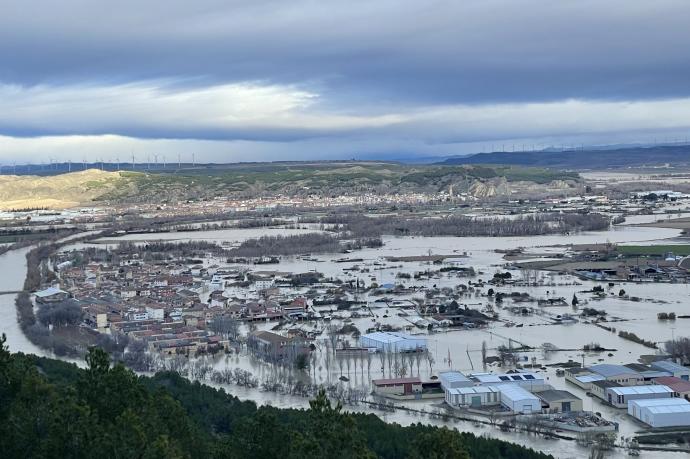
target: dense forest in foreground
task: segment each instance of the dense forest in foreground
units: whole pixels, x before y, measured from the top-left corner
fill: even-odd
[[[385,423],[373,415],[347,413],[335,406],[322,394],[312,401],[308,410],[259,408],[252,402],[243,402],[221,390],[189,381],[174,373],[159,373],[152,377],[139,376],[119,365],[111,367],[108,354],[98,348],[91,349],[87,357],[88,368],[84,370],[65,362],[28,355],[9,353],[3,338],[0,342],[0,450],[3,458],[88,458],[97,456],[107,458],[420,458],[543,458],[550,457],[510,443],[420,424],[407,427]]]

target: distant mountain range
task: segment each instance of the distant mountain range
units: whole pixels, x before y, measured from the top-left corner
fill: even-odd
[[[690,145],[677,145],[675,146],[625,147],[614,149],[596,149],[553,151],[501,152],[483,153],[459,157],[448,158],[436,164],[449,165],[496,164],[580,170],[589,170],[638,167],[654,167],[668,164],[674,167],[681,167],[690,166]]]

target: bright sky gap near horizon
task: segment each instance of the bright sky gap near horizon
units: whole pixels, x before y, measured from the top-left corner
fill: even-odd
[[[690,53],[689,2],[682,0],[526,1],[486,0],[411,2],[378,1],[203,1],[99,2],[67,0],[61,2],[0,0],[0,163],[130,159],[133,152],[139,162],[154,154],[189,161],[193,151],[198,161],[214,162],[439,156],[505,149],[542,148],[551,145],[589,145],[685,141],[690,135]]]

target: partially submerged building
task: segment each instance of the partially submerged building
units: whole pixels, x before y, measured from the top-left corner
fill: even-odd
[[[500,400],[502,405],[509,410],[516,413],[525,414],[541,413],[541,402],[539,398],[525,389],[516,384],[503,384],[496,387],[500,394]]]
[[[562,413],[583,411],[583,403],[581,399],[568,391],[551,389],[549,390],[541,391],[534,394],[541,400],[543,408],[551,413]]]
[[[546,389],[548,388],[543,377],[539,374],[525,371],[515,372],[497,374],[491,373],[473,373],[468,376],[481,385],[491,385],[498,386],[506,384],[515,384],[529,391],[536,391]]]
[[[426,339],[398,332],[374,332],[360,336],[360,346],[368,348],[375,349],[379,352],[409,352],[422,351],[427,350]]]
[[[497,388],[490,386],[472,386],[466,387],[449,388],[445,390],[445,400],[448,405],[455,407],[459,407],[480,409],[489,406],[495,406],[501,404],[500,393]]]
[[[628,406],[628,414],[648,425],[655,428],[690,426],[690,402],[680,398],[664,398],[661,399],[631,400]]]
[[[413,395],[422,392],[422,380],[418,377],[410,377],[406,378],[395,378],[377,379],[372,381],[374,393],[386,396],[395,395],[400,396]]]
[[[619,408],[626,408],[629,401],[636,400],[642,400],[664,398],[672,398],[674,394],[673,390],[666,386],[662,385],[644,385],[642,386],[633,386],[613,387],[606,389],[607,399],[608,403]]]
[[[462,373],[458,371],[447,371],[440,373],[439,377],[441,385],[444,390],[460,388],[469,387],[473,386],[476,383],[470,379]]]

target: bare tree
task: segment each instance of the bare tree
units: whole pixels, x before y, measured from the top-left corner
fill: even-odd
[[[409,366],[409,375],[412,376],[413,374],[413,368],[415,360],[414,357],[417,352],[415,351],[416,352],[411,352],[407,354],[407,363]]]
[[[332,358],[331,349],[329,345],[329,341],[325,340],[327,341],[324,341],[324,347],[325,351],[324,362],[327,374],[327,381],[330,381],[330,373]]]
[[[381,369],[382,375],[385,379],[385,371],[386,353],[384,349],[380,349],[377,353],[378,356],[381,364]]]
[[[433,372],[433,366],[435,362],[435,360],[432,354],[428,352],[427,353],[427,360],[429,368],[429,375],[431,376]]]

